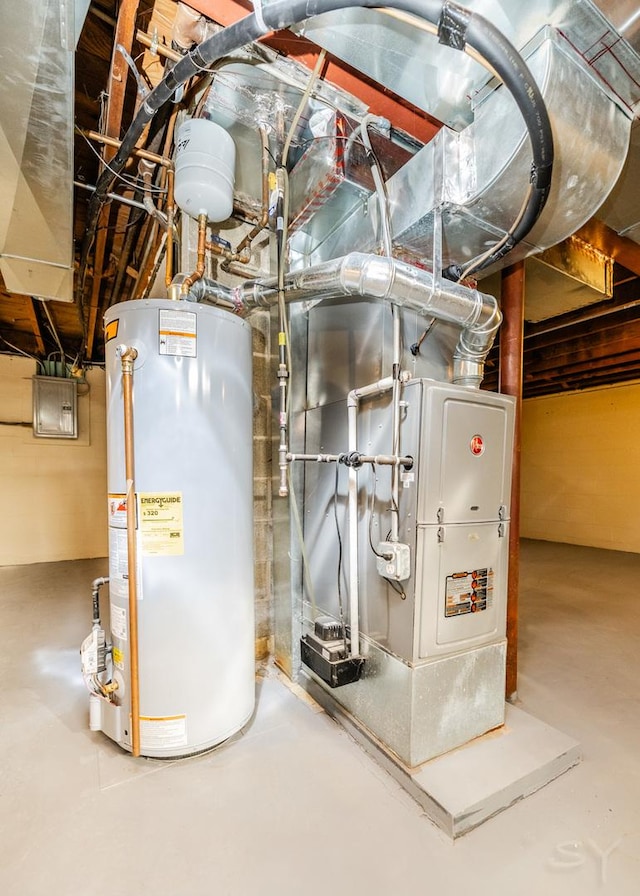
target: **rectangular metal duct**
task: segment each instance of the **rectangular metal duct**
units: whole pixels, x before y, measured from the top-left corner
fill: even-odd
[[[459,132],[443,127],[436,137],[411,158],[387,183],[392,220],[391,227],[396,256],[417,265],[433,267],[434,214],[442,214],[442,266],[464,265],[499,241],[516,219],[529,184],[531,153],[525,126],[512,98],[504,87],[493,85],[478,98],[474,122]],[[507,255],[510,263],[561,241],[591,217],[616,183],[627,152],[631,122],[628,112],[592,73],[568,41],[551,28],[544,28],[523,53],[544,98],[553,127],[556,152],[552,190],[544,211],[529,236]],[[370,251],[375,248],[377,201],[373,196],[365,208],[356,208],[340,228],[330,231],[317,248],[304,243],[299,232],[292,242],[295,265],[316,264],[349,251]]]
[[[411,24],[379,10],[350,9],[333,12],[311,19],[298,29],[305,36],[453,128],[462,128],[473,119],[472,100],[476,92],[488,79],[486,71],[469,57],[440,44],[434,35],[417,29]],[[546,24],[560,31],[602,81],[612,86],[622,104],[632,111],[640,99],[640,85],[632,73],[638,70],[638,57],[633,48],[640,47],[640,21],[635,0],[598,0],[598,6],[587,0],[468,0],[461,4],[490,20],[519,50]],[[617,28],[630,42],[621,41]]]
[[[43,3],[38,0],[27,0],[22,3],[4,4],[0,60],[0,189],[4,198],[0,208],[0,270],[8,291],[64,301],[73,301],[73,128],[74,50],[90,0],[53,0]]]

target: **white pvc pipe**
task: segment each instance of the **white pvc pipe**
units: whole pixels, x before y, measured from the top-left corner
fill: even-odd
[[[349,601],[350,647],[351,656],[360,656],[359,603],[358,550],[358,470],[349,466],[348,493],[349,568]],[[348,452],[357,451],[357,417],[360,398],[378,395],[390,390],[394,385],[394,377],[387,377],[374,383],[351,390],[348,394],[347,401],[348,427]]]
[[[393,378],[392,415],[392,455],[399,456],[400,428],[400,409],[401,387],[400,374],[401,350],[400,313],[397,305],[391,305],[393,329],[393,355],[392,364]],[[392,494],[391,541],[395,542],[399,541],[399,469],[397,465],[392,468]]]

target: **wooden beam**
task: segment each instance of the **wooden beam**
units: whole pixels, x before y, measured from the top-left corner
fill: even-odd
[[[133,43],[139,0],[123,0],[119,12],[114,38],[111,66],[107,90],[108,99],[105,130],[106,136],[120,138],[120,133],[127,85],[128,65],[122,54],[116,48],[120,44],[130,55]],[[110,204],[102,207],[99,218],[96,235],[92,286],[87,328],[87,357],[91,360],[95,341],[97,321],[100,307],[100,298],[110,213]],[[105,145],[103,156],[108,163],[117,151],[113,148]]]
[[[37,352],[44,356],[45,352],[45,347],[41,329],[34,301],[31,297],[25,297],[27,312],[32,328],[34,337],[36,342]]]
[[[599,220],[593,218],[576,232],[575,236],[613,258],[616,262],[640,277],[640,245],[629,239],[618,235],[615,231]]]

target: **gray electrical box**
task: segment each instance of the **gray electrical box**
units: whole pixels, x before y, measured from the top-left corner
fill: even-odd
[[[33,376],[33,436],[44,438],[73,439],[78,438],[77,407],[77,383],[73,379],[43,376]]]

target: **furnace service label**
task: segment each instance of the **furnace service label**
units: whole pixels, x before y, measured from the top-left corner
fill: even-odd
[[[455,573],[446,577],[445,594],[445,617],[451,617],[484,611],[492,605],[493,599],[493,586],[494,572],[492,568],[486,568],[475,570]]]

